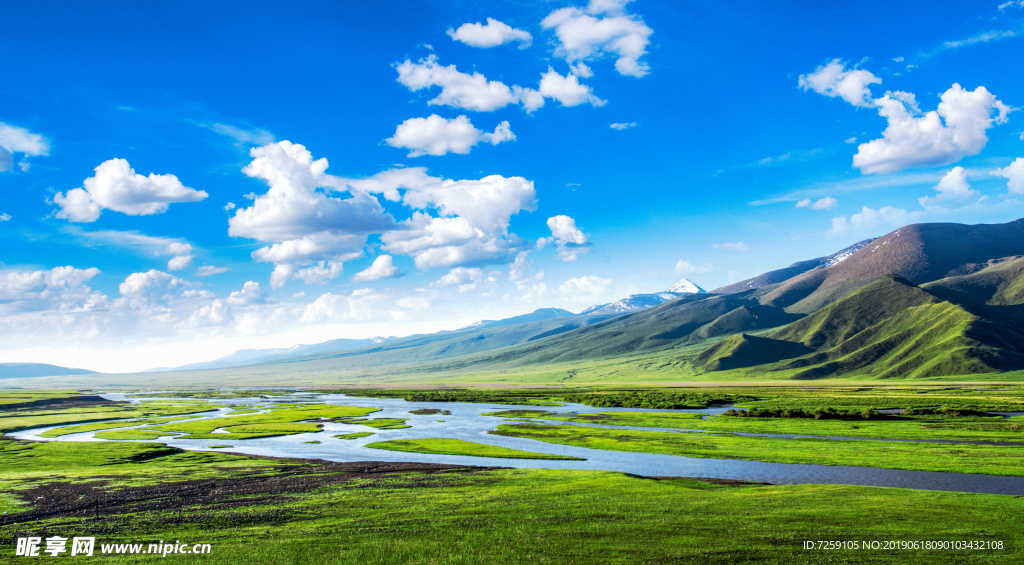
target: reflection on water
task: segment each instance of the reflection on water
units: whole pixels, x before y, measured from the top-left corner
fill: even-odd
[[[257,439],[178,440],[168,435],[157,441],[179,448],[199,450],[231,440],[233,452],[278,457],[313,458],[339,462],[362,461],[416,462],[529,468],[607,470],[650,476],[700,477],[754,481],[778,484],[841,484],[1000,494],[1024,495],[1024,477],[1012,477],[888,469],[868,467],[791,464],[725,459],[692,458],[660,454],[608,451],[546,443],[526,438],[514,438],[488,434],[505,420],[481,413],[512,409],[543,410],[553,412],[681,412],[719,414],[733,406],[721,406],[704,409],[676,410],[625,408],[596,408],[578,404],[539,407],[473,403],[410,402],[401,399],[350,397],[338,393],[303,397],[319,403],[382,408],[368,417],[405,419],[411,428],[389,430],[373,429],[355,424],[325,422],[323,432]],[[450,438],[495,445],[518,450],[585,458],[581,461],[506,459],[397,452],[367,448],[366,444],[377,441],[422,438]],[[92,432],[66,435],[58,438],[42,438],[37,435],[51,427],[12,433],[18,439],[76,441],[97,441]],[[266,407],[278,402],[296,402],[296,395],[272,399],[256,398],[214,399],[210,401]],[[373,436],[355,439],[335,439],[334,434],[373,431]],[[426,414],[417,416],[409,411],[425,408],[449,410],[451,415]],[[150,400],[160,397],[128,398],[122,394],[103,394],[109,400]],[[204,418],[225,416],[229,409],[217,409],[196,417]],[[623,429],[658,429],[624,426],[607,426]]]

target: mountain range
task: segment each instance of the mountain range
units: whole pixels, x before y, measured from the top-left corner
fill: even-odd
[[[409,337],[335,341],[286,349],[242,352],[209,363],[180,367],[177,373],[160,373],[170,379],[187,372],[191,381],[215,384],[243,373],[254,379],[306,379],[310,374],[327,381],[375,383],[402,380],[444,381],[482,375],[501,381],[542,374],[562,382],[584,372],[594,379],[636,380],[670,375],[711,380],[757,379],[888,378],[926,378],[997,374],[1024,370],[1024,227],[1023,219],[1001,224],[928,223],[905,226],[876,239],[865,240],[830,255],[801,262],[707,292],[686,278],[664,292],[634,295],[612,303],[596,305],[578,314],[551,308],[504,320],[487,320],[455,331]]]

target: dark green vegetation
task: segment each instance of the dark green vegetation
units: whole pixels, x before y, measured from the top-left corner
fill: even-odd
[[[398,464],[340,464],[252,458],[218,453],[187,453],[148,444],[75,444],[75,452],[56,452],[65,444],[0,441],[0,457],[15,464],[0,471],[7,514],[0,517],[0,538],[9,551],[15,535],[94,535],[101,542],[155,543],[162,539],[213,544],[211,554],[200,561],[211,563],[380,564],[403,563],[471,564],[542,563],[820,563],[1010,563],[1020,561],[1024,538],[1013,517],[1024,511],[1024,500],[1016,497],[825,485],[772,486],[725,481],[657,480],[606,472],[495,469]],[[803,550],[806,540],[963,540],[1002,541],[1004,549],[967,551],[933,550]],[[91,557],[90,563],[195,561],[196,557],[160,556]]]
[[[409,413],[417,415],[451,415],[451,412],[449,410],[437,409],[418,409],[412,410]]]
[[[395,440],[369,443],[365,447],[394,451],[437,454],[500,458],[523,459],[572,460],[585,460],[580,458],[530,452],[491,445],[454,439],[432,438],[408,440]]]

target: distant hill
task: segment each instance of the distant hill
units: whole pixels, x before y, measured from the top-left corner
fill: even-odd
[[[74,368],[70,368],[47,364],[37,363],[0,363],[0,378],[27,378],[56,376],[77,375],[96,374],[96,372],[90,370]]]
[[[487,320],[461,330],[395,339],[345,340],[269,352],[240,352],[221,361],[249,363],[244,367],[194,369],[188,382],[232,382],[243,377],[246,383],[331,382],[378,384],[464,382],[516,383],[549,381],[557,373],[559,383],[585,372],[602,383],[657,378],[728,380],[734,379],[929,378],[1024,371],[1024,219],[996,225],[926,224],[909,225],[873,240],[865,240],[831,255],[802,262],[706,293],[688,280],[672,287],[689,291],[634,295],[610,304],[595,306],[575,315],[560,309],[545,309],[503,320]],[[162,383],[175,379],[175,372],[154,376]]]
[[[916,224],[903,227],[873,241],[837,264],[809,271],[785,281],[762,297],[762,304],[785,307],[787,311],[807,314],[825,306],[888,274],[898,275],[918,285],[948,277],[967,275],[984,268],[990,260],[1006,257],[1024,255],[1024,218],[1003,224],[966,225],[947,223]]]

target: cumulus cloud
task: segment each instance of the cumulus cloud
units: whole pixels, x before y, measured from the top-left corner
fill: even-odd
[[[417,157],[425,155],[441,156],[449,153],[468,154],[473,146],[481,142],[485,142],[494,145],[515,139],[508,121],[502,121],[491,134],[477,129],[465,114],[449,120],[435,114],[425,118],[413,118],[406,120],[396,128],[394,136],[385,140],[390,146],[411,149],[408,157]]]
[[[887,118],[888,124],[881,138],[859,145],[852,164],[864,173],[890,173],[914,167],[946,165],[980,152],[988,140],[986,131],[995,124],[1005,123],[1011,108],[1000,101],[982,85],[971,91],[965,90],[958,83],[943,93],[937,109],[921,115],[914,94],[902,92],[890,92],[875,101],[881,116]]]
[[[351,294],[336,294],[329,292],[322,295],[306,306],[300,321],[312,323],[354,321],[375,319],[385,317],[397,318],[401,313],[395,310],[396,302],[393,297],[385,293],[376,292],[368,288],[354,290]]]
[[[385,212],[377,199],[364,191],[354,191],[348,199],[331,196],[326,191],[348,191],[344,181],[326,173],[327,159],[314,160],[311,153],[302,145],[282,141],[268,146],[254,148],[250,151],[253,161],[242,170],[248,176],[264,180],[270,186],[266,193],[255,197],[251,206],[237,209],[229,221],[229,234],[235,237],[244,237],[272,244],[252,252],[255,259],[276,264],[272,285],[277,289],[298,271],[298,267],[321,261],[340,263],[361,256],[367,235],[395,227],[394,219]],[[319,270],[305,271],[308,280],[319,279]],[[322,267],[329,275],[331,267]]]
[[[1006,167],[990,171],[990,175],[1002,177],[1008,179],[1007,186],[1010,193],[1019,194],[1024,194],[1024,158],[1016,158],[1011,164]]]
[[[92,222],[98,219],[102,210],[107,209],[130,215],[150,215],[166,212],[171,203],[201,201],[208,196],[207,192],[186,187],[172,174],[159,175],[152,173],[147,177],[136,173],[126,160],[115,158],[96,166],[94,176],[86,179],[83,183],[84,188],[71,189],[66,193],[57,193],[52,199],[61,209],[55,216],[75,222]]]
[[[745,242],[739,241],[740,242],[735,242],[716,244],[711,245],[712,248],[734,251],[743,252],[747,251],[749,247]]]
[[[296,270],[294,274],[294,278],[301,280],[308,285],[321,285],[326,284],[330,281],[336,279],[343,272],[343,265],[341,262],[329,261],[321,261],[311,266],[306,268]]]
[[[466,292],[475,290],[480,283],[484,280],[485,275],[482,269],[477,268],[455,267],[430,285],[434,287],[442,287],[457,286],[460,292]]]
[[[357,282],[369,282],[391,277],[395,276],[399,274],[398,268],[394,265],[392,256],[388,255],[381,255],[374,260],[370,267],[356,274],[352,277],[352,281]]]
[[[924,207],[932,206],[954,201],[962,200],[979,197],[980,193],[976,190],[972,190],[967,181],[965,168],[958,166],[950,170],[933,188],[939,193],[935,196],[927,196],[919,198],[919,203]]]
[[[677,274],[703,274],[708,273],[714,270],[713,264],[706,263],[697,265],[680,259],[676,264],[674,269]]]
[[[530,33],[524,30],[514,28],[500,21],[487,17],[487,24],[475,23],[465,23],[456,29],[448,28],[447,33],[454,41],[458,41],[474,47],[483,48],[489,48],[512,42],[518,42],[520,49],[528,48],[532,43],[532,37]]]
[[[538,90],[544,97],[557,100],[564,106],[574,106],[586,103],[596,106],[602,106],[607,102],[595,96],[589,86],[582,85],[575,74],[571,73],[563,77],[549,65],[548,71],[542,75]]]
[[[630,122],[628,123],[614,123],[610,124],[610,128],[616,130],[620,131],[636,127],[639,125],[637,122]]]
[[[441,88],[441,92],[427,103],[433,105],[442,105],[476,111],[492,111],[517,102],[517,98],[510,87],[499,81],[489,81],[481,73],[466,74],[458,71],[455,65],[444,66],[438,65],[436,56],[432,55],[415,63],[408,59],[395,67],[399,74],[398,81],[412,91],[417,91],[437,86]]]
[[[538,248],[543,248],[548,242],[553,242],[556,246],[559,257],[564,261],[568,262],[575,261],[579,255],[587,253],[592,245],[585,234],[577,227],[574,219],[565,215],[559,215],[548,218],[547,224],[553,235],[549,238],[541,238],[538,242]]]
[[[396,228],[381,235],[387,251],[413,256],[416,266],[421,269],[458,266],[465,263],[504,261],[525,242],[508,231],[511,216],[521,211],[533,211],[536,207],[536,195],[533,182],[521,177],[488,176],[478,180],[451,180],[428,176],[422,168],[386,171],[367,179],[349,182],[353,187],[381,193],[390,200],[399,201],[416,211]],[[427,211],[435,211],[439,216],[432,216]]]
[[[169,260],[167,266],[168,270],[171,271],[181,270],[186,268],[191,265],[193,257],[192,255],[183,255],[181,256],[176,256]]]
[[[559,43],[554,53],[571,63],[607,56],[616,57],[615,68],[620,74],[643,78],[649,71],[647,63],[640,60],[645,54],[653,30],[645,24],[642,17],[625,13],[625,6],[631,0],[591,0],[587,7],[566,7],[551,12],[540,24],[546,29],[553,29]]]
[[[815,210],[827,210],[837,207],[838,201],[832,197],[825,197],[815,201],[811,199],[804,199],[797,202],[795,206],[797,208],[803,208],[808,207]]]
[[[10,221],[11,217],[8,213],[4,213],[0,213],[0,222]]]
[[[578,77],[585,76],[590,72],[588,67],[576,65],[572,67],[583,74],[571,72],[564,77],[550,67],[546,73],[542,73],[540,82],[537,89],[517,85],[509,86],[499,81],[487,80],[485,76],[479,73],[468,74],[458,71],[454,65],[440,66],[435,55],[431,55],[414,63],[409,59],[394,66],[399,74],[398,81],[412,91],[440,86],[441,92],[427,103],[431,105],[442,105],[475,111],[492,111],[513,104],[521,105],[525,111],[531,112],[543,106],[546,98],[558,100],[563,106],[574,106],[586,103],[596,106],[604,105],[605,101],[595,96],[591,88],[580,83]]]
[[[872,84],[880,84],[882,80],[870,72],[862,69],[847,69],[844,62],[839,59],[835,59],[819,67],[812,73],[801,75],[798,79],[798,85],[804,90],[810,90],[831,97],[838,97],[855,106],[864,107],[870,107],[874,105],[868,86]]]
[[[44,136],[32,132],[26,129],[0,122],[0,172],[9,170],[15,165],[14,154],[21,154],[22,158],[18,163],[19,168],[24,172],[29,169],[28,157],[39,156],[48,156],[50,148],[49,142]]]
[[[23,270],[17,269],[0,271],[0,315],[22,314],[36,312],[52,312],[60,317],[43,323],[60,327],[73,322],[75,314],[100,311],[108,305],[108,298],[103,294],[88,287],[86,283],[101,273],[97,268],[80,269],[72,266],[61,266],[46,270]],[[0,320],[6,326],[10,326],[10,320]],[[21,331],[9,335],[19,335]]]
[[[900,226],[912,223],[924,217],[924,211],[915,211],[909,212],[904,209],[888,206],[877,209],[873,209],[865,206],[861,212],[854,214],[848,218],[844,215],[832,218],[831,227],[826,233],[832,236],[838,235],[876,233],[883,228]]]

